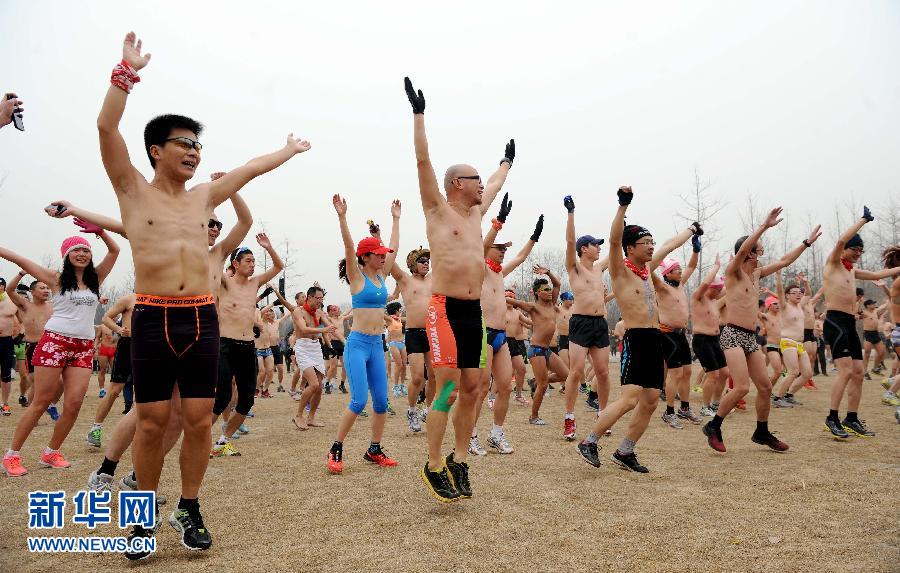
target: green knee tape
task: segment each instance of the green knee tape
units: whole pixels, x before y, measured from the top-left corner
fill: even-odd
[[[432,410],[441,412],[448,413],[451,407],[449,400],[451,395],[457,386],[452,380],[448,380],[445,384],[440,393],[434,400],[432,406]]]

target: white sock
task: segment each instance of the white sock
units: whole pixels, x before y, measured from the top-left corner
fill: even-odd
[[[497,426],[499,425],[494,424],[491,431],[490,436],[495,439],[499,439],[503,434],[503,430],[502,426]]]
[[[6,456],[11,457],[19,457],[19,451],[11,450],[13,449],[8,449],[6,453]]]
[[[226,442],[227,444],[228,438],[223,434],[222,434],[217,442],[218,445],[224,445]]]
[[[568,420],[573,420],[575,419],[575,415],[574,412],[567,412],[565,415],[565,419]]]
[[[407,413],[408,415],[412,415],[415,414],[415,408],[413,407],[408,407],[407,409]]]
[[[101,428],[103,424],[94,422],[92,426],[92,429],[97,428]]]
[[[53,453],[58,453],[59,450],[54,450],[50,448],[49,447],[45,447],[44,452],[45,455]]]

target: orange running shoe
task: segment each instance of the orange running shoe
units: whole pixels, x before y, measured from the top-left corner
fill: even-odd
[[[804,383],[804,387],[810,389],[818,389],[817,385],[815,383],[811,378]]]
[[[2,463],[8,477],[21,477],[28,473],[28,470],[22,466],[20,456],[16,455],[16,456],[5,455],[3,458]]]
[[[40,465],[51,468],[60,469],[69,468],[71,465],[58,450],[50,453],[42,453],[40,461]]]
[[[327,457],[327,467],[328,471],[332,474],[338,474],[342,473],[343,466],[342,457],[342,450],[329,450]]]
[[[363,457],[364,460],[374,463],[382,467],[392,467],[397,465],[397,462],[393,459],[389,457],[380,449],[374,453],[368,450],[366,452]]]

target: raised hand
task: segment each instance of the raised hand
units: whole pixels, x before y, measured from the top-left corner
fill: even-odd
[[[705,233],[704,232],[699,222],[695,221],[690,226],[691,229],[694,236],[701,236]]]
[[[215,181],[220,178],[227,174],[225,173],[227,172],[215,172],[210,175],[211,181]]]
[[[370,235],[380,239],[380,226],[372,220],[370,219],[366,221]]]
[[[21,114],[25,109],[21,107],[23,102],[17,98],[16,94],[12,93],[7,93],[2,96],[2,100],[0,100],[0,127],[8,124],[12,122],[12,114],[14,113]]]
[[[625,206],[630,204],[633,198],[633,192],[631,186],[621,186],[617,191],[618,202],[620,206]]]
[[[44,209],[45,212],[52,217],[57,218],[64,218],[72,215],[71,211],[72,205],[69,201],[52,201],[49,206]],[[58,208],[63,206],[63,209]]]
[[[691,240],[692,248],[694,253],[701,253],[701,243],[700,236],[697,234],[693,235]]]
[[[258,244],[266,250],[270,250],[272,247],[271,243],[269,239],[265,233],[258,233],[255,237]]]
[[[425,99],[422,90],[415,91],[409,78],[405,76],[404,80],[405,90],[413,110],[413,114],[423,114],[425,109]]]
[[[102,228],[92,223],[86,221],[78,217],[74,217],[73,221],[77,226],[81,228],[80,232],[84,233],[95,234],[98,238],[104,231]]]
[[[302,153],[309,150],[311,146],[310,142],[306,140],[299,140],[293,137],[293,133],[289,133],[287,137],[287,141],[285,147],[291,150],[296,154]]]
[[[339,194],[335,194],[332,199],[333,205],[335,210],[339,216],[345,216],[347,211],[347,204],[346,200],[342,198]]]
[[[139,70],[145,67],[151,59],[151,53],[141,54],[142,46],[142,42],[139,38],[135,44],[136,36],[133,31],[127,34],[123,43],[123,58],[134,70]]]
[[[507,162],[512,167],[515,157],[515,143],[514,139],[510,139],[509,143],[506,145],[504,157],[500,162],[501,166],[503,162]]]
[[[864,206],[864,209],[862,217],[863,218],[868,222],[870,222],[874,220],[874,216],[870,210],[867,206]]]
[[[393,218],[400,218],[401,214],[401,202],[396,199],[392,201],[391,210],[391,214]]]
[[[880,287],[884,287],[885,285],[884,281],[882,279],[878,279],[871,282],[876,286]]]
[[[569,213],[574,212],[575,206],[574,201],[571,195],[566,195],[563,202],[565,207]]]
[[[501,223],[505,223],[512,206],[512,202],[508,198],[508,193],[505,193],[501,202],[500,210],[497,216],[497,220],[501,222]]]
[[[540,265],[534,265],[533,268],[533,273],[537,275],[548,275],[550,271],[549,270],[549,269]]]
[[[545,215],[541,214],[535,226],[534,231],[530,238],[533,242],[538,242],[543,230],[544,220],[544,216]]]
[[[717,253],[715,258],[714,265],[717,266],[721,266],[719,253]]]
[[[777,225],[783,220],[780,216],[783,210],[781,207],[777,207],[772,209],[762,224],[767,228],[771,228]]]
[[[822,234],[821,225],[817,225],[811,233],[806,242],[810,245],[816,241]]]

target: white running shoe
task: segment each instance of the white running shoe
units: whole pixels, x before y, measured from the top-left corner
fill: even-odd
[[[415,433],[421,432],[422,428],[418,412],[408,410],[407,413],[408,426],[410,430]]]
[[[468,451],[470,455],[484,456],[488,453],[481,445],[479,440],[477,436],[473,436],[470,438]]]
[[[98,474],[96,470],[90,474],[86,485],[88,490],[95,491],[101,493],[105,491],[112,491],[112,483],[114,479],[113,476],[102,473]]]
[[[488,439],[488,445],[496,450],[499,454],[510,454],[514,452],[514,450],[510,445],[504,434],[501,434],[496,440],[492,435]]]

